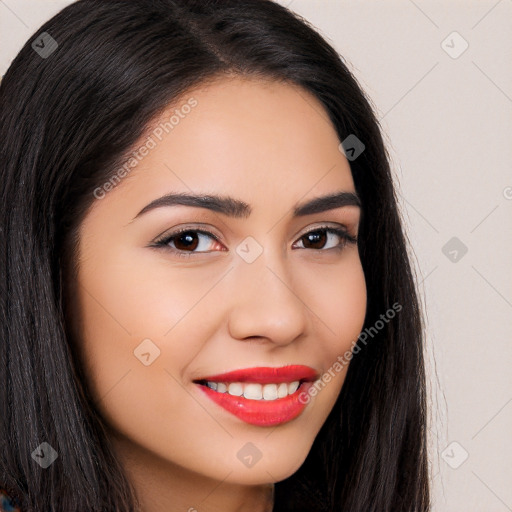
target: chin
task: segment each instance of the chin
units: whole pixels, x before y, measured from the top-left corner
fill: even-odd
[[[259,485],[269,483],[276,483],[290,477],[301,467],[310,451],[303,448],[300,452],[296,451],[292,453],[275,452],[266,456],[262,456],[252,467],[246,467],[242,464],[238,464],[230,469],[234,470],[228,479],[233,483],[237,483],[245,485]]]

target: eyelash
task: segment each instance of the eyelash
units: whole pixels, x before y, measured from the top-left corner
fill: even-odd
[[[165,235],[163,238],[157,239],[154,243],[153,247],[160,248],[171,251],[179,257],[188,258],[195,254],[201,254],[210,251],[201,251],[197,252],[189,251],[184,251],[172,248],[167,244],[181,234],[190,232],[203,234],[208,236],[217,242],[221,243],[217,236],[210,232],[205,230],[190,228],[183,228],[169,235]],[[325,251],[331,249],[341,251],[347,244],[356,244],[358,239],[352,236],[345,230],[341,228],[336,228],[328,226],[320,226],[303,234],[299,239],[300,240],[310,234],[324,231],[324,232],[337,235],[343,240],[338,246],[327,249],[309,249],[316,251]]]

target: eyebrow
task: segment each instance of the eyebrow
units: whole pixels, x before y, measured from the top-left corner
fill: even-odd
[[[243,201],[228,196],[208,195],[199,195],[183,193],[171,193],[156,199],[144,207],[134,218],[133,221],[146,213],[157,208],[181,205],[208,209],[235,218],[246,218],[250,216],[252,209],[250,205]],[[309,215],[326,211],[347,206],[356,206],[361,208],[361,201],[356,192],[340,191],[335,193],[315,198],[303,203],[295,205],[293,211],[293,217],[299,217]]]

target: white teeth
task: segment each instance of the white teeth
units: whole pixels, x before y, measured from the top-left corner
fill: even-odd
[[[233,382],[235,383],[230,383],[228,387],[228,392],[230,395],[237,396],[241,396],[243,393],[243,387],[241,383]]]
[[[279,398],[281,398],[287,396],[288,392],[288,387],[287,383],[280,383],[278,386],[277,393]]]
[[[223,393],[227,393],[233,396],[242,396],[245,398],[255,400],[274,400],[285,397],[296,392],[300,384],[299,380],[288,383],[271,384],[247,383],[236,382],[228,383],[207,381],[205,385],[218,392]]]
[[[294,381],[288,384],[288,394],[292,394],[293,393],[298,389],[299,385],[299,381]]]
[[[263,398],[266,400],[274,400],[278,398],[277,389],[277,384],[267,384],[263,386]]]
[[[250,384],[245,384],[243,392],[244,397],[249,399],[260,400],[261,400],[263,396],[262,393],[262,385],[257,383],[248,383]]]

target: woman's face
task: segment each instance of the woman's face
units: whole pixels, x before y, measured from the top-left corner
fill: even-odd
[[[363,326],[366,306],[365,281],[356,244],[325,228],[346,230],[350,236],[357,236],[361,209],[355,205],[340,206],[336,201],[301,213],[294,210],[317,198],[355,190],[348,161],[338,147],[340,143],[324,109],[315,98],[302,89],[281,83],[228,78],[193,90],[155,122],[150,138],[140,141],[147,148],[137,165],[108,193],[99,192],[80,229],[79,266],[74,323],[89,384],[119,452],[131,465],[172,475],[191,475],[240,484],[259,484],[283,480],[300,468],[339,394],[347,371],[332,371],[333,365],[351,346]],[[282,367],[299,364],[298,373],[269,374],[263,371],[213,379],[218,390],[207,390],[198,380],[241,369]],[[222,197],[222,208],[217,207],[219,200],[205,201],[203,206],[162,202],[146,207],[169,193]],[[304,404],[296,396],[313,384],[301,380],[319,378],[331,368],[331,380]],[[292,381],[299,381],[301,388],[294,393]]]

